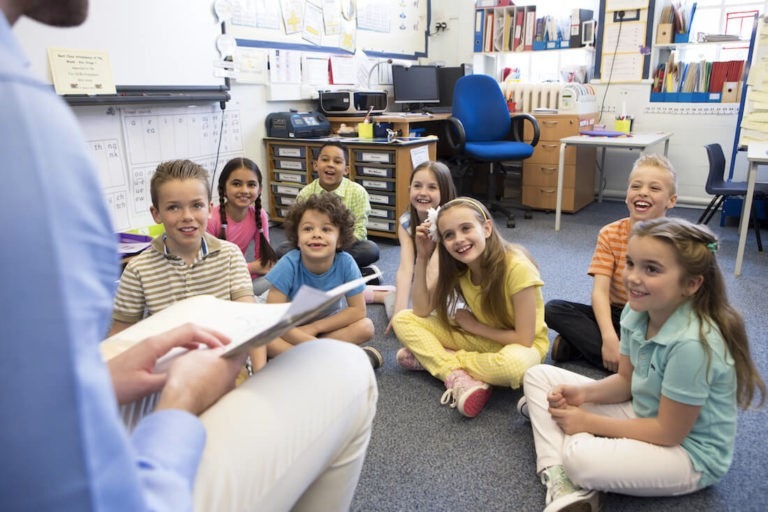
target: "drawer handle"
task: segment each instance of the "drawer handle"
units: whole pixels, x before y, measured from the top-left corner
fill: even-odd
[[[550,188],[540,188],[540,192],[546,194],[552,194],[556,192],[556,189]]]
[[[556,144],[542,144],[542,148],[546,149],[550,149],[550,150],[554,149],[558,149],[559,146]]]
[[[558,168],[556,167],[542,167],[540,168],[543,173],[547,173],[552,174],[556,173],[558,170]]]
[[[556,126],[558,123],[558,121],[551,121],[545,120],[541,122],[543,123],[541,124]]]

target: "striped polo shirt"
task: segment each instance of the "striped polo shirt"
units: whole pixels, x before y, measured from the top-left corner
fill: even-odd
[[[253,287],[243,254],[236,245],[204,233],[200,250],[194,262],[188,265],[179,257],[168,252],[163,235],[156,237],[148,249],[128,263],[120,279],[113,311],[113,320],[128,323],[134,323],[165,308],[185,298],[206,294],[225,300],[234,300],[253,295]]]
[[[609,276],[611,280],[610,293],[610,303],[615,306],[623,306],[627,301],[627,294],[623,282],[623,274],[626,264],[627,246],[630,233],[630,219],[627,217],[604,226],[599,233],[595,250],[588,271],[589,276],[602,275]]]

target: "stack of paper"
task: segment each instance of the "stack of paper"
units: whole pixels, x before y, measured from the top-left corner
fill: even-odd
[[[747,82],[748,88],[742,120],[740,127],[740,138],[739,145],[747,146],[752,142],[768,142],[768,27],[764,17],[758,23],[758,30]]]

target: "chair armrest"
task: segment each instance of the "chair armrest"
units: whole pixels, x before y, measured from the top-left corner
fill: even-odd
[[[466,134],[462,122],[457,118],[452,116],[446,119],[445,128],[445,139],[451,149],[454,153],[463,153],[466,140]]]
[[[540,128],[538,122],[535,117],[527,113],[512,115],[511,120],[512,136],[514,141],[525,142],[523,136],[525,123],[530,122],[534,131],[533,139],[528,143],[532,146],[536,146],[540,137]]]

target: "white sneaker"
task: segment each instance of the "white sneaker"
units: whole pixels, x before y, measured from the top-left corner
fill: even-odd
[[[526,420],[530,421],[530,417],[528,407],[527,399],[524,394],[518,401],[516,407],[519,414]]]
[[[589,490],[583,489],[575,485],[568,477],[562,465],[555,465],[544,470],[541,475],[541,481],[547,488],[545,512],[596,512],[599,508],[599,493],[594,490]]]

